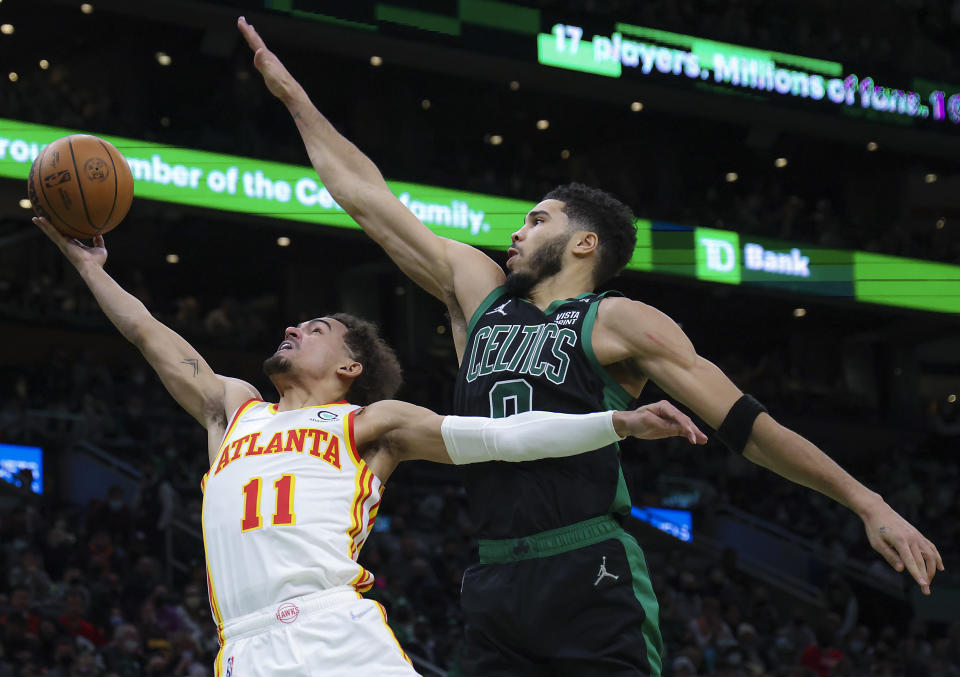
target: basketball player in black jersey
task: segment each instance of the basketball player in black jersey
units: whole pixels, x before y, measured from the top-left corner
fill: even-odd
[[[636,237],[632,212],[605,192],[574,184],[553,190],[526,215],[512,239],[506,273],[476,248],[434,235],[390,191],[374,164],[332,127],[250,25],[238,22],[269,90],[287,106],[301,134],[315,169],[332,196],[415,282],[448,305],[460,368],[455,393],[456,414],[502,416],[532,408],[575,413],[627,406],[649,379],[698,414],[733,450],[791,480],[817,490],[853,510],[862,518],[870,544],[898,571],[908,570],[925,594],[942,561],[934,545],[892,509],[807,440],[777,423],[754,398],[743,394],[715,365],[698,355],[680,328],[662,312],[638,301],[592,291],[624,268],[633,251]],[[470,511],[480,535],[480,564],[465,572],[462,599],[466,622],[466,668],[471,675],[660,675],[662,646],[657,623],[658,610],[640,548],[613,517],[627,513],[630,504],[615,445],[577,456],[522,464],[480,463],[464,473]]]

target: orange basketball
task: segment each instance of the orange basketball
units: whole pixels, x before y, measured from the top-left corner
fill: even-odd
[[[28,180],[28,196],[37,215],[44,217],[61,232],[72,237],[87,238],[105,233],[116,227],[128,213],[133,197],[133,178],[126,160],[112,144],[95,136],[76,134],[53,141],[42,150],[32,165]]]

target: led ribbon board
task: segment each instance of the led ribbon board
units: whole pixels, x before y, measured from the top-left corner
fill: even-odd
[[[368,3],[319,3],[308,0],[264,0],[265,7],[303,19],[324,22],[345,29],[411,39],[411,28],[417,41],[529,62],[535,59],[542,65],[586,72],[613,78],[655,80],[664,85],[695,88],[710,95],[718,93],[869,120],[947,130],[960,123],[960,86],[935,83],[917,77],[883,78],[865,64],[854,65],[721,42],[620,22],[588,27],[566,21],[562,14],[499,0],[459,0],[447,3],[430,3],[430,8],[411,0],[386,0]]]
[[[874,303],[949,313],[960,313],[960,266],[845,250],[837,250],[744,235],[732,231],[687,227],[639,218],[636,250],[627,266],[629,270],[676,275],[706,281],[852,299]],[[135,197],[344,228],[359,228],[323,187],[312,168],[227,155],[103,135],[125,155],[134,175]],[[477,246],[504,250],[532,203],[525,201],[389,180],[388,185],[406,207],[437,234]],[[31,164],[47,143],[75,131],[0,118],[0,175],[25,182]]]
[[[9,444],[0,444],[0,479],[14,485],[20,484],[17,475],[25,468],[32,472],[33,479],[30,487],[32,492],[38,494],[43,495],[43,449],[38,447]]]
[[[312,168],[190,149],[106,135],[98,135],[115,145],[126,158],[134,175],[135,197],[345,228],[359,228],[323,187]],[[419,219],[438,234],[474,245],[504,249],[509,246],[511,233],[522,224],[523,216],[530,207],[528,202],[418,184],[390,181],[389,188]],[[44,145],[66,135],[81,132],[0,118],[0,176],[26,180],[31,164]]]
[[[631,506],[631,515],[637,519],[648,523],[670,535],[684,542],[691,542],[693,538],[692,511],[646,506]]]
[[[644,256],[650,263],[644,270],[713,282],[852,299],[865,302],[947,313],[960,313],[960,266],[856,251],[832,249],[740,234],[732,231],[683,226],[655,221],[650,222],[649,247]]]
[[[827,111],[831,108],[844,114],[897,123],[928,120],[942,127],[960,123],[960,87],[944,86],[914,77],[909,87],[879,80],[866,72],[844,67],[841,63],[713,41],[676,33],[617,22],[612,32],[588,36],[581,26],[558,23],[548,32],[537,35],[538,61],[544,65],[592,73],[615,78],[654,79],[666,84],[686,82],[708,91],[745,96],[761,101],[805,103],[815,109]]]

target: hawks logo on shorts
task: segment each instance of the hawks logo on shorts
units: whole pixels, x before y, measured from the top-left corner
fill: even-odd
[[[300,610],[283,602],[318,591],[346,585],[363,592],[372,586],[373,576],[357,563],[356,558],[373,525],[380,502],[381,485],[356,450],[353,435],[353,417],[359,407],[342,402],[278,413],[276,405],[253,399],[240,408],[228,428],[215,459],[201,484],[204,494],[202,518],[212,612],[218,624],[259,609],[274,607],[277,619],[287,624],[296,620]]]
[[[297,620],[300,612],[299,607],[292,603],[288,602],[280,605],[276,613],[276,618],[280,621],[287,624],[292,623]]]

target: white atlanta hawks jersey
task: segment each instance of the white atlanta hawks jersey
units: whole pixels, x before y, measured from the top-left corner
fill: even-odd
[[[360,457],[353,441],[353,416],[360,407],[341,402],[278,413],[276,404],[251,399],[237,411],[225,434],[218,455],[201,484],[204,492],[202,518],[211,608],[219,629],[225,621],[286,600],[343,585],[365,592],[372,586],[373,576],[355,561],[374,522],[380,501],[381,484]]]

